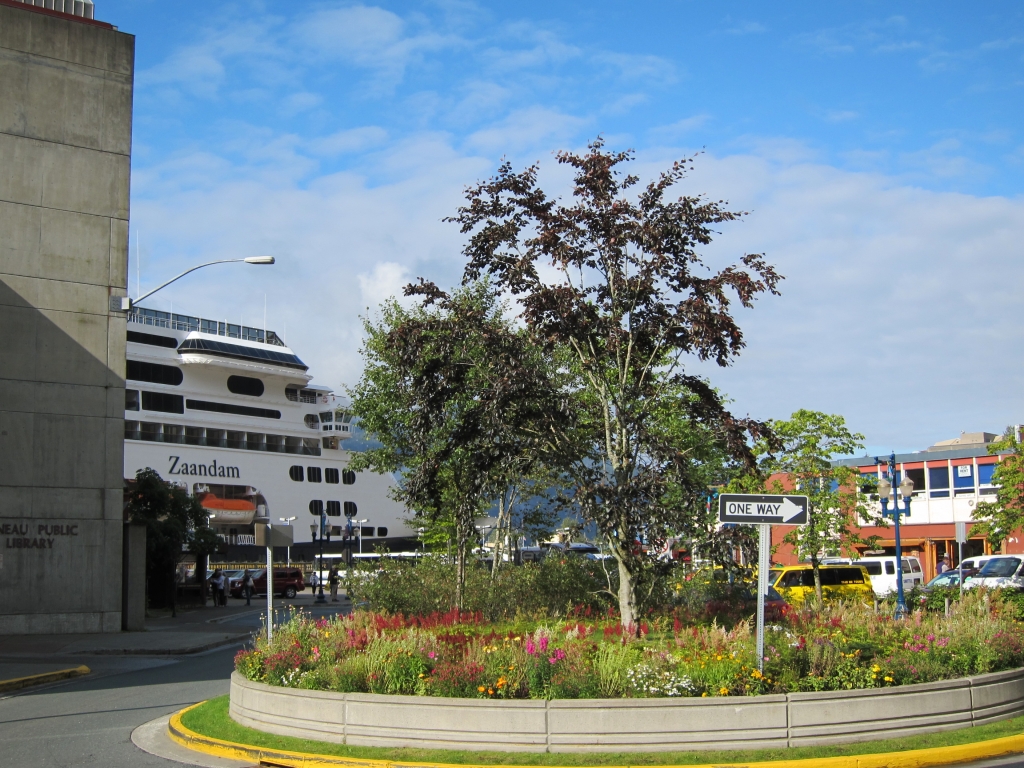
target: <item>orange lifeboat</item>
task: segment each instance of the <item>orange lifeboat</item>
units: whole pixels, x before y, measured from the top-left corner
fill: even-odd
[[[256,505],[245,499],[223,499],[212,493],[206,493],[200,497],[199,501],[203,508],[213,513],[210,521],[217,523],[249,525],[252,521],[256,511]]]

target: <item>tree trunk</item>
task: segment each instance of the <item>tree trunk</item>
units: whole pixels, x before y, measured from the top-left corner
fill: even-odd
[[[459,515],[456,521],[456,536],[457,540],[456,553],[456,583],[455,606],[459,611],[463,611],[466,571],[467,549],[469,537],[469,528],[464,519],[464,515]]]
[[[503,544],[504,523],[506,512],[506,498],[503,492],[499,497],[498,502],[499,508],[498,521],[496,525],[491,577],[493,581],[497,575],[501,560]]]
[[[815,593],[817,608],[820,610],[823,604],[823,600],[820,571],[820,563],[816,557],[812,557],[812,565],[814,581]]]
[[[631,634],[636,635],[639,631],[634,578],[626,564],[624,559],[616,554],[616,558],[618,565],[619,580],[618,597],[621,626]]]

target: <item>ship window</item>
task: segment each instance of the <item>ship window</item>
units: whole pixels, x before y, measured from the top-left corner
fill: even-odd
[[[324,510],[324,505],[323,501],[317,500],[312,500],[309,504],[309,510],[311,514],[316,515],[321,515]]]
[[[308,466],[306,469],[307,482],[319,483],[322,482],[321,469],[320,467]]]
[[[317,414],[306,414],[304,417],[304,422],[307,427],[311,429],[319,429],[320,424]]]
[[[139,391],[137,390],[125,389],[125,410],[138,411],[140,407],[139,402]]]
[[[287,387],[285,391],[286,397],[289,401],[313,404],[317,403],[316,393],[310,390],[300,389],[293,387]]]
[[[281,411],[270,409],[258,408],[247,406],[189,399],[185,403],[190,410],[197,410],[274,419],[281,419]]]
[[[246,433],[241,431],[236,431],[228,430],[226,433],[227,448],[244,449],[246,444]]]
[[[339,484],[339,470],[335,468],[327,468],[324,470],[325,480],[326,482],[332,484]]]
[[[124,434],[125,439],[137,440],[140,439],[139,428],[139,421],[126,420]]]
[[[361,529],[361,533],[363,537],[373,537],[375,533],[375,530],[373,526],[363,526]]]
[[[302,465],[292,465],[289,470],[289,475],[292,480],[298,482],[302,482],[304,478],[304,473]]]
[[[353,485],[356,479],[356,475],[354,471],[350,470],[342,470],[342,476],[343,484],[349,485]]]
[[[385,537],[388,535],[388,531],[387,527],[377,527],[377,537]]]
[[[355,503],[350,501],[345,501],[343,507],[344,505],[344,515],[349,518],[354,518],[357,513],[357,507]]]
[[[227,387],[230,392],[234,394],[256,397],[261,397],[264,393],[264,385],[262,380],[256,378],[233,375],[228,377],[227,382]]]
[[[141,440],[148,441],[154,441],[159,442],[162,438],[162,425],[158,423],[139,422],[139,435]]]
[[[204,430],[202,427],[192,427],[186,426],[184,429],[184,443],[192,445],[206,445]]]
[[[179,354],[188,354],[194,352],[198,352],[230,358],[280,365],[305,371],[307,367],[296,355],[268,350],[261,348],[237,345],[205,338],[187,338],[179,345],[178,350]]]
[[[183,375],[180,369],[171,366],[132,360],[127,360],[127,379],[131,380],[175,386],[180,385],[183,380]]]
[[[134,331],[127,331],[127,341],[130,342],[173,349],[176,349],[178,342],[176,338]]]
[[[328,516],[338,517],[341,516],[341,503],[338,501],[326,501],[326,511]]]
[[[163,442],[168,443],[183,443],[183,428],[179,425],[163,424]]]
[[[142,409],[148,411],[154,411],[180,414],[184,413],[183,396],[159,392],[153,392],[143,391],[141,394]]]
[[[285,445],[284,436],[267,434],[266,437],[266,450],[270,452],[276,452],[281,453],[285,452]]]
[[[206,445],[213,447],[227,447],[227,435],[226,430],[220,429],[206,428]]]
[[[261,433],[246,433],[246,449],[260,451],[265,450],[265,435]]]
[[[333,414],[329,411],[327,412],[321,412],[319,415],[320,421],[323,423],[331,423],[333,419]]]
[[[302,452],[305,455],[319,456],[321,453],[320,441],[315,438],[302,438],[303,449]]]

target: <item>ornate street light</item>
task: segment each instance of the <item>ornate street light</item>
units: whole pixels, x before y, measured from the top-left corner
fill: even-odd
[[[896,467],[895,454],[891,453],[888,464],[889,479],[883,478],[879,480],[878,489],[884,516],[894,520],[897,587],[897,603],[894,618],[901,619],[907,617],[908,611],[904,593],[902,558],[900,532],[900,520],[902,515],[910,516],[910,507],[914,484],[908,477],[904,477],[898,488],[903,499],[904,505],[900,510],[897,494],[897,489],[891,484],[891,478],[895,478]],[[890,494],[893,507],[890,512],[889,508],[889,500]]]
[[[316,572],[319,591],[315,601],[317,603],[326,603],[323,586],[323,544],[325,539],[330,541],[330,527],[327,523],[327,516],[325,512],[321,512],[319,525],[315,523],[310,524],[314,542],[319,540],[320,559],[317,574]]]

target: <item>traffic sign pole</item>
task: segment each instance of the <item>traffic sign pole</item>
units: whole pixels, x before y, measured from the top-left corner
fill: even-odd
[[[758,659],[758,668],[763,674],[764,653],[765,601],[769,583],[770,556],[771,544],[771,524],[759,524],[759,542],[757,614],[757,627],[756,644]]]

